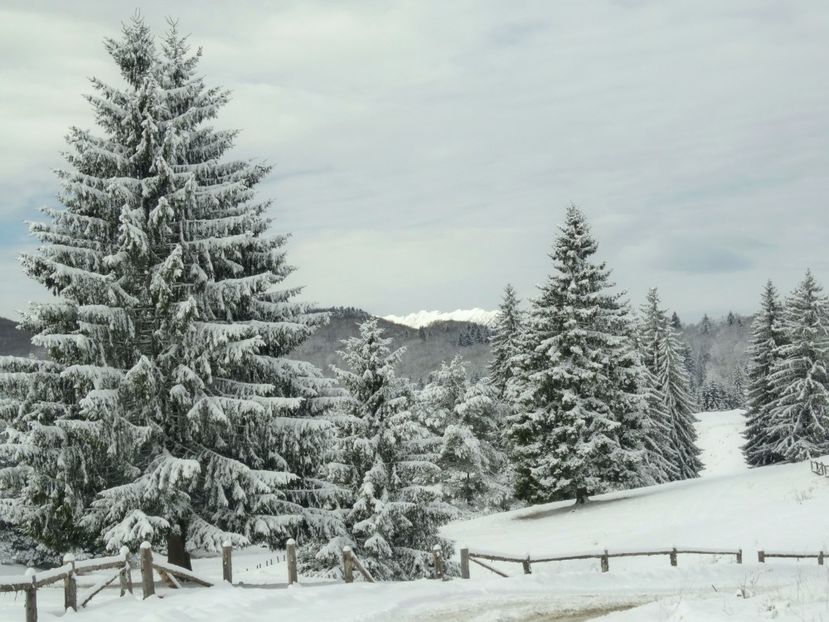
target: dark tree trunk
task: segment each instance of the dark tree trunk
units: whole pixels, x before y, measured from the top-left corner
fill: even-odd
[[[179,533],[171,533],[167,538],[167,547],[168,553],[167,562],[187,569],[192,571],[190,557],[185,548],[185,536],[182,534],[187,533],[182,526]]]

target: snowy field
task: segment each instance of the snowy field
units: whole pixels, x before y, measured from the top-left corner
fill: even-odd
[[[610,559],[610,573],[600,573],[597,560],[536,564],[531,576],[523,576],[520,564],[499,564],[511,577],[504,580],[473,564],[471,580],[433,581],[371,585],[302,585],[289,588],[193,588],[174,592],[159,587],[159,596],[146,603],[132,597],[118,599],[113,589],[98,597],[76,619],[91,622],[109,622],[114,618],[143,622],[197,622],[214,619],[224,622],[321,621],[519,622],[568,621],[595,619],[632,622],[658,620],[829,620],[829,573],[814,561],[773,560],[758,565],[756,550],[829,550],[829,532],[825,518],[829,510],[829,480],[813,475],[805,462],[747,471],[739,456],[741,412],[700,413],[699,434],[706,470],[702,479],[601,496],[579,509],[567,503],[549,504],[452,524],[443,529],[459,545],[518,555],[680,546],[743,548],[745,564],[739,565],[730,557],[680,555],[677,568],[670,567],[667,557]],[[285,584],[284,554],[253,550],[234,555],[234,578],[246,584]],[[61,618],[62,589],[40,590],[41,621]],[[23,620],[23,596],[0,595],[0,621]],[[195,559],[195,571],[218,580],[221,571],[218,558]]]

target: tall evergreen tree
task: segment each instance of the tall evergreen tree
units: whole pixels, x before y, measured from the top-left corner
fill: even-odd
[[[750,353],[749,379],[745,436],[746,440],[743,450],[746,461],[750,466],[762,466],[782,461],[783,457],[772,452],[773,440],[768,436],[771,429],[771,406],[779,398],[771,381],[771,375],[780,355],[780,349],[785,343],[783,324],[783,310],[777,291],[772,282],[768,281],[762,294],[760,311],[755,317],[752,327],[753,332]]]
[[[777,396],[772,403],[768,434],[772,441],[771,454],[790,462],[814,456],[829,454],[829,375],[826,370],[829,357],[829,309],[822,289],[809,270],[804,279],[786,301],[783,318],[783,326],[785,343],[778,348],[779,356],[772,364],[770,379],[772,395]]]
[[[616,466],[634,464],[639,454],[623,446],[619,441],[620,423],[613,412],[620,399],[621,388],[612,379],[618,372],[614,368],[625,349],[627,338],[619,333],[617,324],[618,297],[610,293],[609,272],[605,265],[594,260],[597,244],[582,213],[571,206],[551,256],[556,270],[532,302],[524,354],[521,358],[517,383],[517,408],[509,423],[516,477],[516,497],[534,503],[571,497],[582,504],[589,496],[612,488]]]
[[[679,354],[680,347],[673,329],[668,327],[660,344],[658,382],[664,395],[665,405],[671,419],[671,438],[674,451],[674,463],[678,470],[680,480],[698,477],[703,465],[700,459],[700,451],[698,447],[694,413],[695,405],[689,391],[689,378]]]
[[[672,481],[676,468],[669,460],[666,449],[670,444],[670,419],[663,405],[659,403],[655,380],[644,365],[638,345],[637,328],[628,304],[619,294],[605,301],[609,317],[607,328],[618,337],[617,345],[608,352],[610,374],[609,380],[617,392],[611,409],[620,425],[617,435],[621,448],[627,450],[624,455],[629,461],[620,460],[613,463],[612,480],[618,488],[645,486]]]
[[[640,334],[640,346],[645,365],[656,382],[655,388],[668,415],[670,431],[670,441],[667,456],[675,468],[673,476],[682,479],[697,477],[702,466],[696,444],[697,437],[694,425],[694,403],[690,394],[688,374],[681,356],[681,347],[665,310],[661,307],[657,290],[653,288],[649,292],[641,313]]]
[[[645,411],[647,415],[644,419],[645,423],[642,438],[644,449],[643,463],[639,469],[643,473],[640,483],[644,486],[664,483],[681,479],[679,466],[675,459],[673,430],[671,414],[668,409],[661,386],[657,378],[646,367],[643,372],[641,389],[645,400]]]
[[[373,317],[359,325],[360,335],[345,341],[341,356],[347,368],[333,370],[350,396],[338,420],[341,431],[336,447],[332,478],[346,490],[345,519],[350,536],[336,537],[317,556],[327,568],[341,568],[340,553],[343,545],[350,545],[376,579],[409,579],[427,576],[432,557],[432,546],[439,544],[448,558],[451,554],[451,544],[438,536],[437,529],[453,515],[452,509],[441,501],[440,487],[441,469],[435,464],[437,439],[418,421],[412,411],[414,397],[408,381],[398,378],[393,370],[405,350],[390,351],[391,339],[383,337],[383,332]]]
[[[507,385],[513,374],[512,366],[514,358],[521,350],[520,342],[524,327],[524,318],[514,289],[511,284],[507,284],[494,329],[494,334],[491,341],[491,348],[493,358],[489,366],[489,377],[491,382],[497,389],[499,396],[503,396]]]
[[[33,534],[58,548],[81,544],[86,533],[110,549],[147,540],[166,545],[172,561],[188,564],[188,549],[217,549],[223,540],[277,544],[305,529],[337,529],[329,513],[313,509],[330,491],[319,478],[332,428],[323,416],[330,385],[315,368],[287,356],[325,319],[293,301],[297,289],[277,289],[292,269],[285,261],[285,236],[268,234],[268,201],[256,200],[256,184],[270,171],[266,165],[226,158],[237,132],[213,129],[210,124],[229,97],[227,90],[207,87],[197,72],[201,51],[192,52],[173,25],[157,48],[148,27],[138,17],[125,25],[122,38],[105,43],[126,84],[118,88],[93,79],[94,95],[89,97],[100,133],[71,129],[67,168],[60,173],[64,210],[46,210],[48,221],[31,227],[43,246],[22,261],[27,273],[59,297],[56,302],[31,307],[23,325],[37,334],[33,342],[48,350],[51,362],[4,361],[1,381],[6,414],[19,440],[20,466],[28,472],[14,504],[15,517]]]

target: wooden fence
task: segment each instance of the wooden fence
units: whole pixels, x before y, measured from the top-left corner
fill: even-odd
[[[810,459],[810,465],[812,473],[821,476],[829,476],[829,465],[822,462]]]
[[[0,592],[25,591],[25,622],[37,622],[37,589],[64,580],[64,610],[86,607],[92,598],[113,583],[116,579],[120,579],[121,595],[133,592],[129,550],[124,546],[118,556],[78,561],[70,554],[64,556],[64,564],[58,568],[37,573],[30,568],[24,577],[11,577],[0,580]],[[191,571],[154,557],[150,543],[144,542],[139,549],[138,564],[141,574],[142,595],[145,599],[155,594],[155,572],[159,576],[163,584],[172,589],[181,589],[181,581],[191,582],[199,586],[211,587],[213,583]],[[344,582],[349,583],[354,581],[355,568],[366,582],[375,583],[374,578],[348,546],[342,549]],[[298,576],[296,542],[292,538],[286,542],[286,557],[288,584],[298,583]],[[222,575],[223,581],[233,584],[233,564],[231,542],[222,542]],[[85,574],[102,570],[116,570],[113,574],[106,575],[82,593],[78,595],[76,577]],[[433,553],[436,577],[443,578],[444,568],[440,550],[437,546]],[[270,588],[274,585],[255,585],[250,587]]]
[[[522,564],[524,574],[532,574],[532,564],[560,561],[596,559],[600,561],[601,572],[608,572],[611,558],[667,555],[672,566],[678,566],[678,555],[685,554],[708,555],[734,555],[738,564],[742,564],[742,549],[722,549],[680,548],[674,547],[669,549],[638,550],[634,551],[616,550],[610,551],[606,549],[602,551],[567,554],[543,555],[536,556],[529,554],[520,557],[512,555],[474,550],[465,547],[460,550],[462,578],[469,578],[470,561],[500,576],[507,577],[507,574],[481,560],[501,562],[510,562]]]
[[[342,549],[343,565],[343,575],[345,584],[354,582],[354,569],[356,568],[366,581],[370,583],[376,582],[370,573],[364,566],[354,553],[351,547],[346,546]]]
[[[70,553],[64,556],[63,565],[57,568],[36,573],[34,569],[29,568],[23,578],[10,577],[0,582],[0,592],[24,591],[25,595],[25,622],[36,622],[38,617],[37,608],[37,592],[39,588],[61,581],[64,585],[64,609],[77,611],[79,606],[84,608],[92,598],[116,580],[120,579],[121,596],[128,592],[132,593],[131,571],[128,559],[129,549],[123,548],[118,556],[78,561]],[[77,588],[77,576],[102,570],[115,570],[115,572],[107,575],[79,595]]]

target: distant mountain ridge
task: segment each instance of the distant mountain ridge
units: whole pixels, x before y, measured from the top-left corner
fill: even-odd
[[[381,318],[390,322],[414,328],[426,327],[437,322],[453,321],[458,322],[467,322],[492,327],[496,320],[499,312],[496,310],[490,311],[478,308],[460,309],[451,312],[431,311],[424,310],[400,316],[396,315],[386,315]]]
[[[426,381],[430,373],[458,354],[463,357],[471,378],[485,377],[491,357],[489,338],[492,327],[485,324],[498,312],[488,312],[478,308],[457,312],[422,312],[401,317],[391,316],[378,319],[394,347],[406,346],[407,352],[398,366],[398,373],[415,381]],[[751,338],[751,317],[731,314],[727,317],[684,324],[679,327],[683,339],[689,346],[690,369],[695,385],[699,388],[712,383],[727,387],[734,384],[737,370],[744,371],[748,358],[746,350]],[[324,310],[330,317],[329,323],[319,329],[293,353],[294,357],[316,364],[326,375],[331,375],[330,365],[342,365],[338,352],[342,347],[342,340],[358,334],[357,324],[372,316],[365,311],[352,307],[338,307]],[[43,349],[32,346],[29,334],[18,329],[14,321],[0,317],[0,356],[7,355],[45,357]],[[421,326],[410,326],[407,323],[426,323]],[[443,319],[447,317],[471,319]]]
[[[423,327],[415,328],[379,318],[379,322],[387,337],[391,338],[393,348],[406,347],[406,353],[397,367],[398,374],[417,382],[425,382],[431,372],[437,369],[443,361],[448,361],[459,354],[463,357],[470,378],[475,379],[485,376],[491,356],[488,340],[490,333],[489,327],[473,322],[450,320],[436,320]],[[358,335],[358,324],[372,316],[365,311],[352,307],[338,307],[320,310],[329,314],[330,322],[315,331],[308,340],[292,353],[292,357],[312,363],[321,369],[325,375],[332,375],[331,366],[344,364],[337,353],[343,347],[342,340]],[[11,320],[0,318],[0,355],[29,356],[44,357],[45,353],[42,348],[33,347],[29,334],[18,329],[16,323]]]
[[[27,356],[32,355],[40,357],[44,355],[43,350],[32,345],[30,334],[19,329],[16,323],[12,320],[0,317],[0,356]]]

